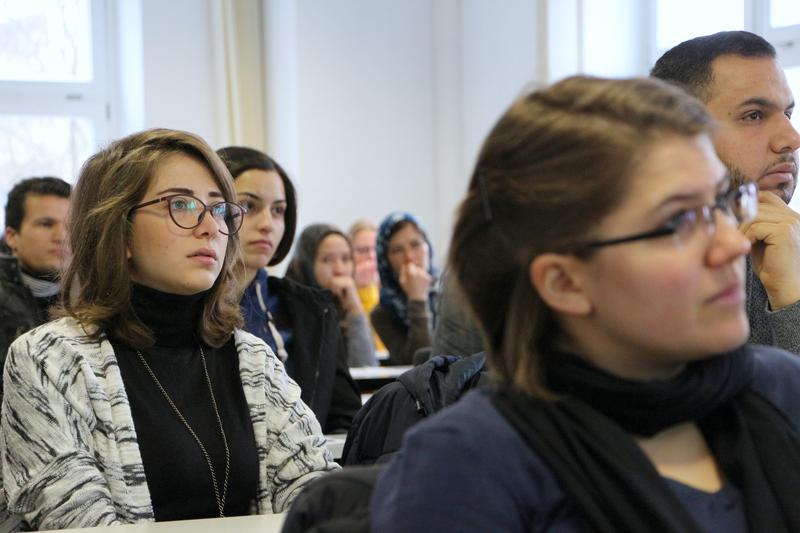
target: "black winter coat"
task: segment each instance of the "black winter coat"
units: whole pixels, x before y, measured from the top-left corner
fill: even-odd
[[[20,275],[18,262],[16,258],[8,255],[0,255],[0,372],[4,364],[10,344],[23,333],[47,321],[48,317],[46,309],[41,308],[32,294],[23,283]]]
[[[354,418],[342,452],[342,465],[363,465],[386,462],[400,448],[405,431],[416,423],[455,402],[467,391],[488,381],[485,369],[485,355],[483,351],[466,357],[450,356],[436,356],[399,376],[395,382],[386,385],[370,398]]]
[[[284,278],[268,277],[268,290],[279,298],[281,315],[274,317],[279,324],[286,320],[293,333],[293,337],[288,356],[292,361],[290,377],[298,383],[302,391],[302,400],[312,409],[321,425],[324,433],[346,432],[361,404],[359,389],[350,375],[346,362],[346,350],[338,323],[333,295],[329,292],[305,286]]]

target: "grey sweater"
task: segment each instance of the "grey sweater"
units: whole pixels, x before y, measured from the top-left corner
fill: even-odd
[[[377,366],[378,362],[370,324],[367,317],[364,313],[359,313],[348,316],[342,323],[342,327],[346,342],[347,350],[347,363],[349,367],[372,366]]]
[[[750,325],[750,343],[775,346],[791,352],[800,355],[800,301],[776,311],[770,309],[767,293],[760,280],[753,270],[749,255],[747,259],[746,284],[747,309]]]

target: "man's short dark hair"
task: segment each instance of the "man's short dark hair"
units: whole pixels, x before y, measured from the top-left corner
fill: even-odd
[[[776,50],[770,43],[760,36],[746,31],[726,31],[699,37],[682,42],[666,52],[659,58],[650,72],[650,76],[667,81],[680,86],[702,101],[707,102],[710,97],[710,87],[713,81],[712,62],[720,56],[731,55],[751,58],[756,57],[776,58]]]
[[[71,185],[63,180],[55,177],[33,177],[24,179],[16,184],[9,192],[5,209],[5,225],[19,231],[25,215],[25,200],[28,195],[51,195],[69,199],[71,191]]]

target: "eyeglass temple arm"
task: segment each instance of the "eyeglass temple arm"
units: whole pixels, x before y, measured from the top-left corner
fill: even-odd
[[[585,248],[591,249],[641,240],[657,237],[670,235],[675,233],[675,229],[671,227],[664,227],[648,232],[636,235],[601,241],[586,243]]]
[[[170,197],[166,196],[165,197],[161,197],[135,206],[130,210],[131,212],[144,207],[158,203]]]

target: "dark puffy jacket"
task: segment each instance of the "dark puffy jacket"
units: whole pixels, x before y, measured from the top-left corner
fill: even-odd
[[[282,533],[368,533],[370,521],[369,505],[372,491],[378,477],[385,465],[372,465],[360,467],[351,467],[322,476],[307,486],[291,505],[282,529]]]
[[[0,255],[0,370],[1,372],[10,344],[21,334],[47,321],[48,317],[46,311],[40,308],[32,294],[21,280],[17,258],[6,255]]]
[[[293,339],[288,354],[293,364],[289,365],[290,377],[298,383],[302,392],[302,399],[315,413],[324,433],[346,432],[354,416],[361,406],[360,394],[357,386],[350,375],[346,362],[346,352],[337,317],[332,293],[302,285],[287,279],[269,276],[268,281],[269,292],[278,295],[282,316],[275,317],[276,321],[287,320],[293,332]]]
[[[485,369],[485,353],[481,352],[466,357],[448,356],[435,356],[423,364],[404,373],[394,382],[385,386],[370,398],[354,418],[343,449],[341,464],[346,465],[381,463],[389,460],[394,452],[400,448],[403,435],[407,429],[426,417],[457,401],[466,391],[488,381]]]

